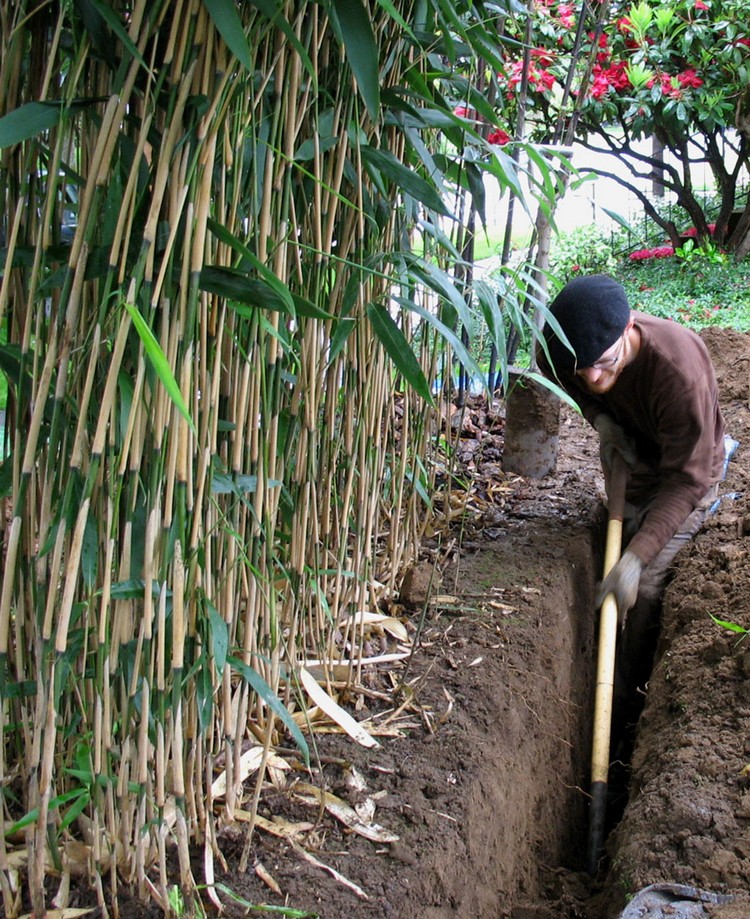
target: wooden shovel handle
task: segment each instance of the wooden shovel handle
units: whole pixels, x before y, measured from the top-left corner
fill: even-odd
[[[610,476],[608,500],[609,510],[609,519],[622,521],[624,514],[625,492],[629,470],[625,461],[619,453],[615,452],[612,466]]]

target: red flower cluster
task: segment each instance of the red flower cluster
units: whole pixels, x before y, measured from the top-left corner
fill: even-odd
[[[667,245],[649,249],[637,250],[629,254],[628,259],[635,261],[639,261],[651,259],[670,257],[674,255],[674,247]]]
[[[679,234],[684,237],[697,237],[697,231],[695,227],[690,227],[689,229]],[[708,229],[711,234],[713,234],[715,230],[715,223],[711,223],[713,224],[708,224]]]
[[[557,17],[560,23],[564,28],[569,29],[573,27],[574,23],[574,5],[570,3],[564,2],[559,4],[557,12]],[[537,0],[537,4],[542,7],[549,9],[556,5],[557,0]]]
[[[694,69],[687,69],[674,77],[662,72],[646,84],[650,89],[655,85],[660,85],[664,95],[677,99],[682,97],[683,90],[691,88],[698,88],[703,85],[703,80],[699,77]]]
[[[542,47],[536,47],[531,49],[531,57],[542,67],[547,67],[552,64],[557,56],[556,52]]]
[[[626,64],[622,62],[615,62],[605,68],[598,64],[594,65],[592,72],[591,96],[596,99],[600,99],[605,96],[611,87],[616,91],[626,90],[631,84],[626,71]]]
[[[554,75],[544,68],[538,69],[533,61],[530,63],[528,77],[530,87],[541,92],[551,90],[555,83],[555,79]],[[521,83],[523,75],[523,61],[514,61],[511,65],[511,70],[510,74],[507,78],[508,88],[512,89]]]
[[[574,10],[573,6],[569,4],[560,4],[558,8],[558,18],[563,28],[568,29],[572,29],[575,23]]]
[[[703,80],[699,77],[694,69],[687,69],[676,76],[678,81],[683,88],[698,88],[703,85]]]
[[[511,139],[510,135],[503,129],[496,129],[488,135],[487,139],[489,144],[496,145],[506,145]]]
[[[505,145],[513,138],[504,130],[499,128],[490,132],[487,139],[490,144],[497,145]],[[454,115],[474,121],[478,120],[483,121],[478,115],[477,110],[463,105],[457,105],[453,110]]]

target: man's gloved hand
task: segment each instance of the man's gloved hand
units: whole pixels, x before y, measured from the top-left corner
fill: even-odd
[[[596,598],[596,606],[600,607],[608,593],[613,593],[616,600],[618,612],[618,620],[620,628],[624,628],[628,612],[636,602],[640,580],[643,568],[643,563],[633,552],[625,551],[620,559],[602,581],[599,586]]]
[[[637,460],[634,440],[627,436],[623,428],[613,420],[611,416],[601,412],[594,420],[594,427],[598,432],[600,440],[600,455],[603,463],[607,469],[612,469],[615,452],[619,453],[630,468],[635,466]]]

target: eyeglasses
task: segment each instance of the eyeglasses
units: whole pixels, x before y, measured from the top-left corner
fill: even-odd
[[[583,368],[581,369],[605,370],[614,366],[620,359],[625,337],[624,332],[619,341],[616,353],[610,357],[603,358],[588,366],[588,368]]]

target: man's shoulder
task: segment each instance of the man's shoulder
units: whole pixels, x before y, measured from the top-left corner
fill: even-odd
[[[715,373],[709,353],[699,334],[676,322],[642,313],[636,313],[636,326],[641,330],[640,375],[645,385],[651,385],[663,392],[672,391],[682,397],[697,388],[715,388]]]
[[[648,329],[655,330],[662,334],[669,335],[675,335],[679,337],[685,336],[698,338],[699,336],[687,327],[672,319],[667,319],[637,310],[632,310],[632,314],[635,320],[637,325]]]
[[[699,335],[690,329],[673,320],[659,317],[633,310],[636,327],[640,330],[643,343],[649,348],[679,357],[684,357],[694,349],[706,353],[705,345]]]

